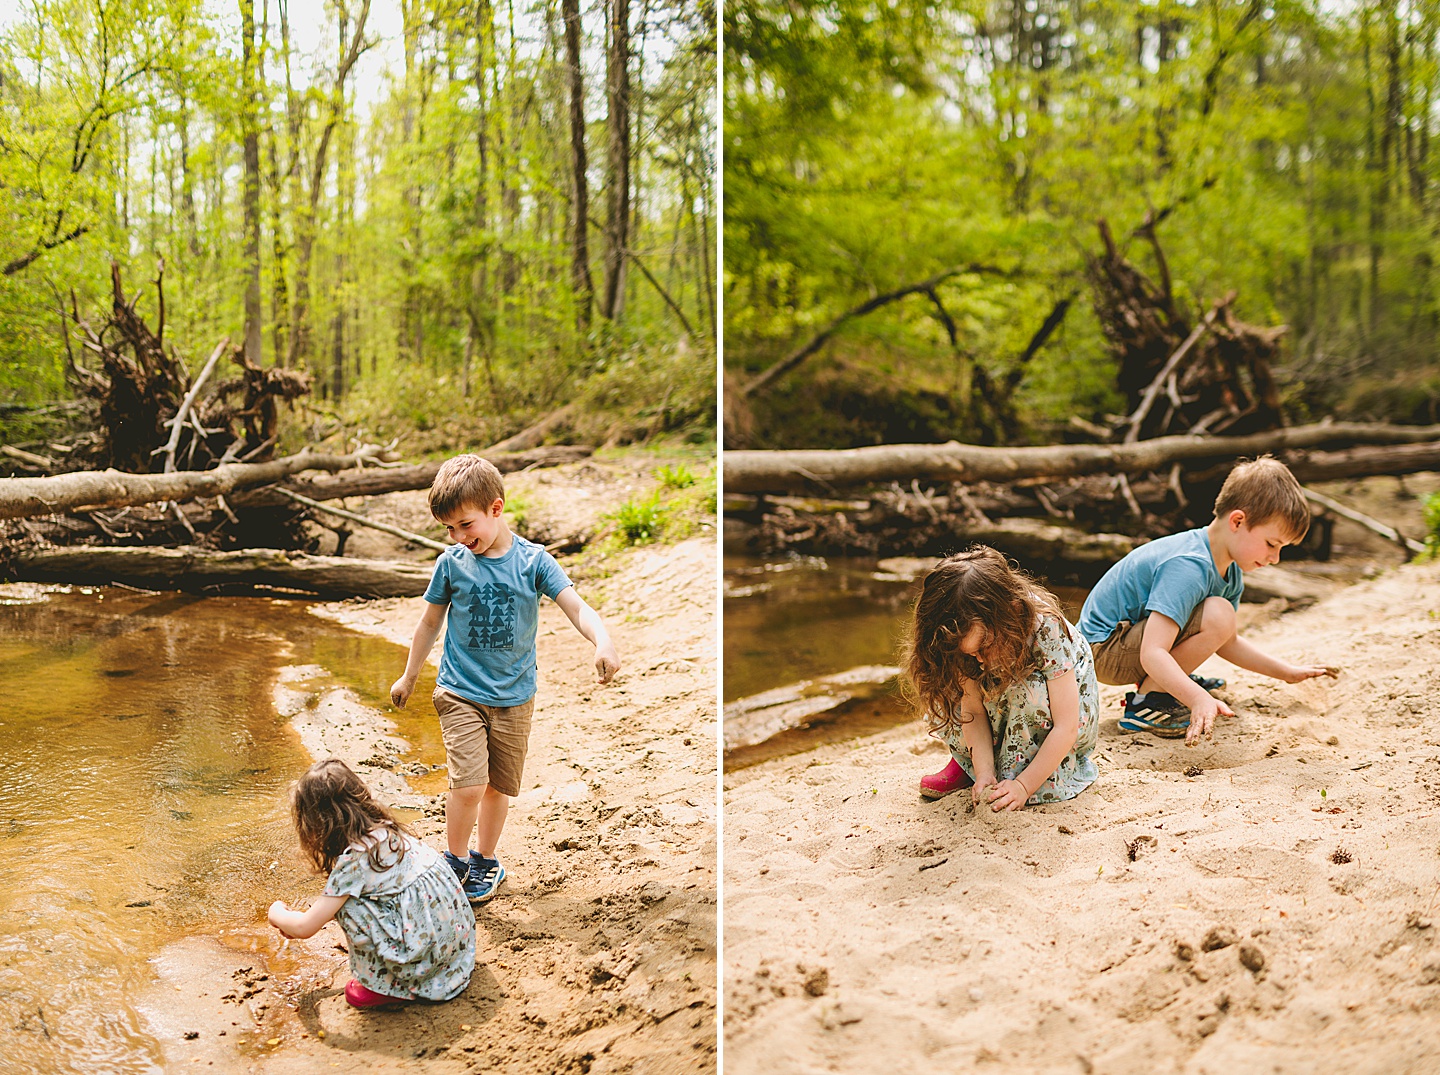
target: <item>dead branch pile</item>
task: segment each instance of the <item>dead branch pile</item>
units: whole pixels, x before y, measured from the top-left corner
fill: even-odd
[[[1104,252],[1086,259],[1096,314],[1118,364],[1117,385],[1127,398],[1128,414],[1117,424],[1116,437],[1128,441],[1184,433],[1254,433],[1284,426],[1279,392],[1272,369],[1288,326],[1260,327],[1238,320],[1231,309],[1237,293],[1228,293],[1197,318],[1177,305],[1165,256],[1151,214],[1134,234],[1148,241],[1157,264],[1158,284],[1132,264],[1117,247],[1106,220],[1097,221]]]
[[[82,348],[79,361],[72,350],[67,355],[67,373],[75,389],[96,404],[99,437],[89,453],[66,460],[72,465],[108,466],[132,473],[206,469],[222,462],[268,460],[276,440],[279,402],[296,400],[310,392],[310,375],[296,370],[254,367],[243,358],[240,348],[223,339],[192,384],[185,361],[164,339],[165,311],[162,264],[155,281],[157,312],[153,330],[138,310],[141,294],[126,298],[118,263],[111,262],[112,304],[104,323],[97,327],[81,314],[72,291],[70,316]],[[239,376],[217,384],[205,395],[204,384],[218,360],[225,355],[241,367]]]

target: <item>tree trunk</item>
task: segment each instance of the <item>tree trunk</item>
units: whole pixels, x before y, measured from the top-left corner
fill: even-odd
[[[316,234],[316,219],[327,167],[329,145],[344,108],[344,83],[365,45],[364,36],[371,0],[364,0],[348,48],[342,44],[342,54],[336,73],[336,81],[330,97],[330,114],[319,140],[311,170],[308,204],[299,217],[295,287],[295,304],[287,365],[293,368],[308,364],[310,345],[309,310],[310,298],[310,266]]]
[[[130,585],[150,589],[211,593],[236,593],[279,588],[332,599],[350,597],[411,597],[424,594],[433,568],[429,564],[312,556],[267,548],[218,553],[192,546],[177,548],[80,546],[27,552],[12,557],[7,564],[9,574],[20,581]]]
[[[474,22],[476,51],[473,81],[477,98],[477,134],[478,172],[473,203],[473,212],[476,234],[483,236],[489,227],[488,188],[490,171],[489,154],[489,135],[490,117],[485,43],[488,37],[494,50],[493,8],[489,0],[478,0]],[[490,295],[489,244],[481,242],[471,271],[470,334],[472,345],[487,362],[493,346],[495,319]],[[491,379],[491,405],[498,405]]]
[[[491,446],[487,450],[487,458],[489,452],[516,452],[538,447],[547,435],[568,420],[573,410],[574,404],[567,404],[551,412],[536,423],[516,434]]]
[[[165,474],[138,474],[113,470],[69,473],[45,478],[0,478],[0,518],[17,518],[98,507],[119,507],[167,500],[182,501],[197,497],[222,495],[237,489],[272,483],[304,470],[342,471],[375,460],[380,452],[373,448],[342,456],[304,451],[296,455],[257,464],[230,463],[208,471],[184,471]]]
[[[846,450],[734,451],[724,453],[724,487],[728,493],[784,492],[811,493],[892,481],[1014,481],[1034,477],[1066,477],[1094,473],[1138,473],[1164,468],[1176,462],[1220,461],[1284,450],[1371,444],[1417,444],[1440,440],[1440,426],[1416,427],[1337,423],[1296,427],[1239,437],[1172,436],[1120,445],[1068,445],[1010,448],[991,448],[953,443],[941,445],[890,445]]]
[[[178,123],[180,142],[181,190],[181,205],[185,234],[185,242],[191,258],[198,258],[201,254],[194,198],[193,179],[190,162],[189,129],[189,109],[187,100],[182,96],[179,105]]]
[[[841,314],[807,342],[757,375],[740,390],[745,397],[753,396],[818,351],[839,328],[849,321],[913,294],[931,294],[940,283],[962,273],[1000,272],[995,267],[975,264],[953,266],[920,282],[904,285],[889,292],[877,295]]]
[[[578,0],[561,0],[564,24],[570,103],[570,131],[572,198],[572,287],[575,295],[577,326],[582,333],[589,328],[595,287],[590,274],[587,231],[589,217],[584,105],[583,74],[581,63],[581,26]]]
[[[257,366],[261,364],[262,324],[260,285],[260,170],[257,71],[258,58],[255,46],[254,0],[240,0],[242,27],[242,86],[243,178],[242,182],[244,307],[244,327],[243,350],[246,360]]]
[[[607,53],[607,179],[606,190],[607,212],[607,237],[604,289],[600,311],[607,320],[618,320],[623,316],[625,270],[630,218],[630,98],[628,0],[609,0],[609,45]]]
[[[295,480],[285,482],[285,488],[314,500],[320,501],[357,496],[374,496],[404,490],[426,489],[431,485],[441,464],[437,462],[400,467],[370,468],[320,478]],[[487,452],[485,456],[502,474],[577,462],[592,455],[593,449],[587,446],[551,446],[516,452]],[[234,508],[279,507],[288,502],[271,488],[260,487],[251,489],[228,498]]]

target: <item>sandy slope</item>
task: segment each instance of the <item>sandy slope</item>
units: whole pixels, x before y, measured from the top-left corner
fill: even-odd
[[[596,688],[592,650],[551,602],[542,603],[538,643],[541,680],[523,792],[513,806],[500,849],[511,878],[477,914],[477,970],[466,993],[445,1005],[412,1005],[398,1012],[357,1013],[339,995],[348,975],[337,925],[281,954],[260,925],[247,953],[242,938],[192,939],[163,953],[147,1008],[170,1070],[297,1072],[352,1070],[659,1073],[716,1070],[716,723],[715,542],[704,538],[626,554],[614,575],[580,587],[606,620],[625,664],[613,685]],[[277,689],[277,702],[313,755],[334,754],[356,765],[386,752],[387,725],[339,689],[306,694],[306,669],[292,669]],[[406,645],[420,611],[420,599],[334,604],[321,612]],[[417,827],[433,846],[443,847],[442,813],[396,774],[369,764],[359,769],[391,804],[429,809]]]
[[[1238,713],[1202,747],[1117,732],[1120,688],[1103,688],[1101,780],[1074,801],[1001,816],[969,806],[968,792],[931,805],[918,798],[916,779],[944,763],[944,751],[911,727],[727,775],[725,802],[725,1070],[730,1075],[770,1072],[1075,1072],[1079,1073],[1430,1072],[1440,1070],[1440,719],[1440,565],[1400,567],[1304,610],[1267,621],[1246,636],[1285,657],[1345,665],[1342,679],[1285,686],[1212,660],[1206,671],[1231,678],[1224,696]]]

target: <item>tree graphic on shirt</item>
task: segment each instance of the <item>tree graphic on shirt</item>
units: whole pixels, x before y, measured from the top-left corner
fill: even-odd
[[[469,648],[487,650],[513,649],[515,644],[516,608],[516,594],[504,584],[491,582],[470,591],[468,631],[466,643]]]

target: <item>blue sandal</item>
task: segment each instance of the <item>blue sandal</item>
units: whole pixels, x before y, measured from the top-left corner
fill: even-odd
[[[1151,691],[1138,696],[1133,692],[1126,692],[1124,713],[1119,722],[1120,729],[1125,732],[1148,732],[1161,738],[1183,738],[1187,733],[1190,722],[1191,711],[1167,692]]]
[[[1189,678],[1207,692],[1213,692],[1226,686],[1226,680],[1222,678],[1202,676],[1193,672]]]

